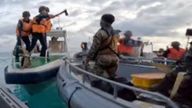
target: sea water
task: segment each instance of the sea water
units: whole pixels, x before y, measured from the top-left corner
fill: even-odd
[[[25,85],[9,85],[5,83],[4,76],[4,69],[7,65],[11,63],[11,53],[0,53],[0,84],[1,84],[5,86],[11,90],[14,95],[24,102],[30,107],[28,108],[67,108],[67,105],[63,102],[59,96],[58,91],[56,85],[56,79],[52,79],[48,81],[39,84]]]

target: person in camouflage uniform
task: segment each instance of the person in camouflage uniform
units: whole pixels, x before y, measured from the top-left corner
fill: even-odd
[[[104,14],[101,18],[100,24],[101,28],[98,30],[94,36],[92,45],[88,53],[86,60],[86,64],[88,64],[90,60],[94,60],[95,62],[94,68],[93,71],[95,74],[101,76],[111,79],[115,78],[116,74],[115,75],[118,65],[118,58],[115,51],[116,46],[113,45],[115,45],[112,37],[113,37],[114,33],[112,26],[111,26],[115,19],[115,17],[111,14]]]

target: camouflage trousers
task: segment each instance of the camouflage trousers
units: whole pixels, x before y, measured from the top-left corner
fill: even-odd
[[[93,68],[94,75],[95,74],[106,78],[114,78],[116,76],[116,72],[118,67],[118,59],[116,55],[99,55],[96,59],[95,64]]]

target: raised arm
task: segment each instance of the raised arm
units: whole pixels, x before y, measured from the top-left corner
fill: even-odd
[[[50,20],[51,19],[56,17],[64,13],[65,13],[66,16],[68,16],[68,13],[66,9],[61,12],[57,14],[53,15],[49,15]]]

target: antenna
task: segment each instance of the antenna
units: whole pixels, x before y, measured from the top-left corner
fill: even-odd
[[[58,16],[58,28],[57,26],[58,30],[62,30],[61,23],[60,16]]]
[[[186,49],[188,49],[188,45],[189,45],[190,38],[192,35],[192,29],[190,28],[189,27],[186,31],[187,41],[186,45]]]

